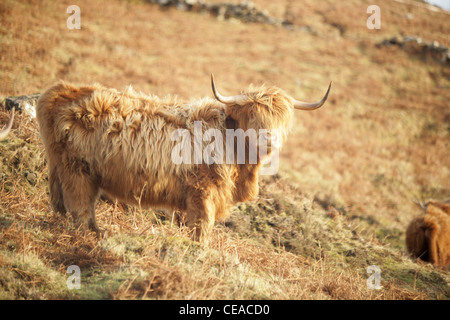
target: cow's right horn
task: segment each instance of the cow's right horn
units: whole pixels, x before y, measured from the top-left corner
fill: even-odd
[[[241,104],[248,99],[247,95],[226,96],[221,95],[216,88],[214,81],[214,77],[212,73],[211,75],[211,83],[213,92],[216,99],[221,102],[225,104]]]
[[[328,93],[329,94],[332,82],[330,82],[328,89],[325,95],[319,102],[313,103],[308,103],[296,100],[294,102],[294,108],[301,110],[314,110],[321,107],[324,104],[328,97]]]
[[[10,131],[11,130],[14,118],[14,113],[15,109],[13,106],[11,110],[11,115],[9,120],[8,120],[7,124],[3,130],[1,131],[0,132],[0,140],[3,140],[7,136]]]

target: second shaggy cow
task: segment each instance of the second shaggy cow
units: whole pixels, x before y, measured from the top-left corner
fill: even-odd
[[[450,265],[450,205],[440,202],[430,201],[425,205],[421,205],[425,212],[411,221],[406,231],[406,244],[408,252],[414,257],[433,264],[440,267],[444,267]]]

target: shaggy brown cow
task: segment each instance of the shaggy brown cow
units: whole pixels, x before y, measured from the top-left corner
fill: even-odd
[[[224,218],[233,204],[254,198],[258,192],[258,173],[262,160],[259,154],[255,164],[222,163],[173,163],[173,153],[180,144],[174,137],[177,130],[182,129],[184,133],[195,134],[195,123],[201,124],[202,135],[211,130],[217,130],[225,136],[228,129],[268,129],[267,154],[272,152],[270,133],[272,129],[281,129],[283,139],[292,118],[294,109],[312,110],[320,107],[327,98],[330,88],[320,102],[310,104],[295,100],[277,87],[252,89],[247,93],[238,96],[224,97],[216,89],[211,75],[213,91],[217,101],[208,97],[181,103],[176,97],[160,98],[135,92],[130,88],[122,92],[95,84],[91,86],[75,86],[61,81],[42,94],[37,103],[37,117],[48,160],[51,201],[53,208],[60,213],[71,212],[77,225],[88,226],[98,232],[94,206],[100,192],[125,203],[165,208],[181,211],[184,215],[186,224],[192,228],[194,239],[202,241],[212,228],[215,220]],[[195,139],[188,138],[189,143],[196,144]],[[245,150],[249,152],[249,143],[245,142]]]
[[[0,140],[3,140],[9,133],[12,127],[13,122],[14,118],[14,113],[15,109],[14,106],[11,110],[11,115],[5,127],[1,132],[0,130]]]
[[[429,201],[426,205],[420,205],[425,212],[411,221],[406,231],[406,244],[408,252],[414,257],[431,263],[439,267],[445,267],[450,265],[450,205],[442,202]]]

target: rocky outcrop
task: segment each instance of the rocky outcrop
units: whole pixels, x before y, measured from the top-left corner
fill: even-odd
[[[34,94],[32,95],[25,95],[21,96],[9,97],[5,99],[5,106],[6,110],[10,110],[14,107],[16,111],[20,111],[21,112],[25,110],[30,107],[34,107],[40,95],[41,94]]]
[[[251,1],[245,1],[236,4],[223,2],[224,3],[209,3],[202,0],[147,0],[147,2],[159,5],[165,7],[175,7],[180,10],[204,12],[208,12],[215,16],[220,20],[236,19],[246,23],[260,23],[281,26],[289,29],[293,29],[295,28],[292,22],[284,19],[278,19],[271,16],[269,14],[266,10],[261,10],[255,6]],[[309,31],[310,27],[304,27],[297,27],[303,30]]]
[[[436,41],[429,42],[425,41],[419,37],[413,36],[408,36],[404,37],[394,37],[383,41],[377,45],[378,47],[383,46],[397,46],[412,54],[416,54],[420,55],[426,59],[431,59],[439,62],[446,66],[450,66],[450,49],[440,44]]]

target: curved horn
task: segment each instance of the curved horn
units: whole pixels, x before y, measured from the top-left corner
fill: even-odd
[[[11,130],[14,118],[14,113],[15,109],[13,106],[11,110],[11,115],[9,120],[8,120],[7,124],[3,130],[1,131],[0,132],[0,140],[3,140],[7,136],[10,131]]]
[[[324,104],[327,99],[331,86],[332,82],[331,80],[327,91],[325,95],[319,102],[313,103],[306,103],[301,101],[295,100],[294,103],[294,108],[301,110],[313,110],[319,108]]]
[[[216,99],[221,102],[225,104],[239,104],[243,102],[247,99],[247,95],[226,96],[221,95],[216,88],[214,81],[214,77],[212,73],[211,75],[211,83],[213,92]]]

